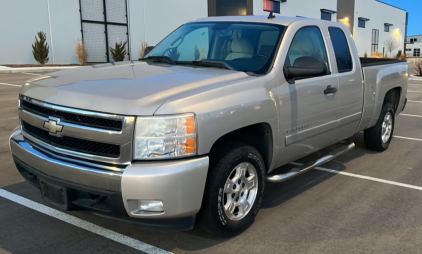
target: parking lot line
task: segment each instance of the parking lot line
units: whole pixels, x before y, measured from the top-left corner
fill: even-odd
[[[414,101],[408,100],[408,102],[415,103],[422,103],[422,101]]]
[[[42,74],[38,74],[32,73],[22,72],[22,74],[32,75],[36,76],[40,76]]]
[[[0,85],[11,86],[17,87],[21,87],[21,85],[10,84],[4,83],[0,83]]]
[[[422,187],[418,186],[401,183],[372,177],[361,175],[346,172],[329,169],[320,167],[316,167],[317,170],[326,172],[336,174],[348,176],[356,178],[363,179],[376,182],[383,183],[396,186],[422,191]],[[297,166],[301,166],[304,164],[294,162],[293,163],[289,163]]]
[[[418,115],[404,114],[400,114],[400,116],[404,116],[415,117],[422,118],[422,116]]]
[[[408,92],[421,93],[422,93],[421,91],[409,91],[408,89]]]
[[[396,136],[392,136],[395,138],[404,139],[416,141],[422,141],[422,139],[412,138],[408,137]]]
[[[75,226],[86,230],[93,233],[127,246],[137,250],[145,252],[145,253],[164,254],[171,253],[157,247],[144,243],[140,241],[107,229],[86,221],[49,207],[25,198],[2,189],[0,189],[0,196],[11,201],[19,204],[31,209],[52,217]]]

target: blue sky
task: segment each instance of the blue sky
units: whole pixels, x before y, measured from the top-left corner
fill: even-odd
[[[381,1],[395,6],[402,9],[406,10],[409,14],[408,34],[409,36],[414,35],[422,35],[422,20],[421,15],[422,5],[422,1],[420,0],[381,0]]]

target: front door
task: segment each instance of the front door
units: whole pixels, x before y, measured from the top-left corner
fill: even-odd
[[[318,77],[313,77],[297,80],[292,84],[286,83],[279,85],[280,138],[280,148],[279,165],[284,164],[296,159],[312,153],[336,142],[336,135],[338,124],[338,97],[337,93],[324,94],[327,88],[338,89],[338,80],[329,71],[326,75]],[[326,43],[320,27],[314,25],[300,28],[291,40],[290,47],[286,57],[285,66],[294,66],[295,60],[301,57],[310,56],[318,58],[324,61],[327,65],[329,70],[331,70],[331,62],[327,52]]]

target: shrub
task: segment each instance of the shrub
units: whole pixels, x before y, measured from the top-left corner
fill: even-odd
[[[33,55],[36,61],[42,65],[43,65],[49,61],[49,56],[48,58],[49,51],[49,47],[46,41],[46,35],[44,32],[40,31],[37,33],[38,37],[39,38],[35,37],[35,41],[33,45],[32,43]]]
[[[150,45],[146,42],[144,40],[141,44],[140,58],[142,58],[146,55],[145,52],[146,50],[149,46]]]
[[[399,50],[396,56],[396,59],[400,59],[402,55],[402,50]]]
[[[127,42],[126,40],[126,42],[122,43],[124,42],[117,43],[117,41],[114,49],[110,47],[110,50],[112,54],[113,58],[115,62],[123,61],[124,60],[127,53],[126,49],[125,49]]]
[[[376,51],[370,54],[372,55],[369,57],[374,58],[383,58],[383,53],[378,51]]]
[[[415,61],[415,66],[414,68],[416,75],[421,76],[422,76],[422,61],[417,61],[416,63]]]
[[[86,49],[85,44],[79,40],[76,46],[76,52],[77,58],[81,65],[85,65],[87,63],[88,59],[88,53]]]
[[[402,54],[399,59],[400,60],[406,60],[407,58],[408,57],[404,54]]]
[[[368,54],[365,50],[364,58],[368,58]]]
[[[389,58],[388,55],[387,50],[384,54],[384,58]],[[391,56],[391,53],[390,54]]]

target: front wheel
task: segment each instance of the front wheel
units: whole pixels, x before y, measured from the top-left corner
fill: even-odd
[[[391,103],[385,103],[383,107],[379,118],[375,126],[371,128],[364,131],[364,139],[366,147],[371,150],[378,151],[383,151],[387,150],[392,139],[394,130],[395,122],[395,115],[393,107]]]
[[[237,143],[232,143],[212,157],[212,161],[204,197],[203,206],[200,213],[200,220],[201,228],[210,233],[217,236],[228,237],[243,231],[252,224],[261,204],[265,188],[265,166],[262,157],[256,149],[248,145]]]

